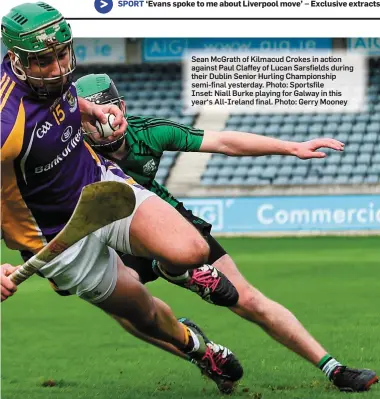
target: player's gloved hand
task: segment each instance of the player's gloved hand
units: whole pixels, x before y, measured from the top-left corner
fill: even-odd
[[[293,154],[294,155],[301,159],[322,158],[326,157],[328,155],[325,153],[317,150],[321,148],[327,148],[332,149],[338,151],[344,151],[344,143],[341,142],[334,139],[328,138],[318,138],[309,141],[298,143],[296,144],[294,149]]]
[[[3,264],[0,268],[1,290],[1,301],[5,301],[8,297],[13,295],[17,290],[17,286],[7,277],[10,275],[20,267],[20,266],[15,267],[9,264]]]

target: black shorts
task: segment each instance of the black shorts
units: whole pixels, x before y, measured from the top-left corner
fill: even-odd
[[[202,236],[206,237],[211,234],[212,225],[204,220],[194,215],[191,210],[186,209],[183,204],[184,203],[180,202],[175,209],[198,230],[199,230],[202,235]]]
[[[227,253],[220,244],[215,239],[211,234],[212,225],[211,224],[196,216],[191,211],[186,209],[183,205],[183,203],[179,203],[176,210],[198,230],[206,240],[210,247],[210,254],[207,263],[212,264],[224,255]],[[147,258],[137,257],[126,254],[119,254],[125,265],[133,269],[139,274],[140,280],[143,284],[156,280],[159,277],[152,271],[152,260]]]

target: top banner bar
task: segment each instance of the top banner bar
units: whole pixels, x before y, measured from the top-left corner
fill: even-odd
[[[363,1],[359,0],[269,0],[261,1],[247,0],[229,1],[225,0],[219,1],[201,1],[197,0],[167,1],[145,0],[68,0],[64,1],[58,0],[51,0],[47,2],[59,9],[66,18],[71,19],[158,19],[289,19],[380,19],[380,0]],[[9,0],[1,3],[1,14],[4,15],[12,6],[19,5],[22,1]]]

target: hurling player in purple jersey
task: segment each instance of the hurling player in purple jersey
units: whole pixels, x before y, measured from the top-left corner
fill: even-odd
[[[14,8],[2,18],[2,40],[9,51],[2,63],[0,97],[1,118],[2,237],[9,248],[19,250],[25,260],[36,253],[63,228],[71,216],[83,187],[97,181],[116,181],[130,186],[135,195],[136,205],[131,216],[105,226],[76,243],[39,270],[40,274],[52,281],[59,290],[76,295],[102,309],[117,319],[127,319],[141,332],[175,346],[198,364],[209,376],[235,382],[242,377],[242,368],[233,353],[226,348],[209,341],[195,324],[183,319],[180,323],[165,303],[151,296],[144,286],[134,278],[123,264],[116,251],[157,259],[164,263],[170,273],[177,276],[183,286],[197,291],[209,301],[219,305],[234,305],[239,298],[236,289],[222,273],[210,266],[207,275],[198,279],[193,270],[206,262],[210,248],[201,234],[167,203],[138,184],[113,163],[96,154],[83,139],[81,127],[81,114],[89,120],[104,119],[104,112],[116,115],[114,125],[119,126],[114,135],[123,134],[127,123],[116,105],[95,105],[78,97],[71,78],[75,65],[71,29],[57,9],[43,2],[23,4]],[[14,268],[6,263],[1,269],[1,299],[6,300],[17,289],[8,277]]]

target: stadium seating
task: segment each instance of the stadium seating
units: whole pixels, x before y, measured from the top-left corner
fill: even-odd
[[[380,154],[375,153],[380,149],[380,58],[374,58],[370,60],[367,93],[368,111],[354,114],[305,114],[231,115],[227,122],[225,130],[234,130],[250,132],[255,132],[285,140],[304,141],[320,136],[333,137],[346,143],[345,153],[333,153],[327,150],[329,157],[323,160],[315,160],[303,161],[296,158],[284,158],[272,156],[258,157],[241,157],[231,158],[221,155],[213,155],[209,161],[202,177],[202,184],[213,185],[229,184],[252,185],[270,184],[277,185],[347,184],[380,183]]]
[[[303,161],[293,157],[282,158],[274,156],[256,157],[229,157],[218,154],[214,154],[209,161],[201,179],[202,184],[209,185],[290,185],[380,183],[380,155],[375,153],[380,146],[380,59],[372,58],[370,62],[367,93],[368,107],[366,112],[354,114],[297,114],[231,115],[228,120],[225,129],[259,133],[284,140],[303,141],[319,136],[333,137],[346,143],[346,148],[344,154],[328,151],[328,159]],[[181,93],[181,66],[177,64],[140,64],[138,65],[115,65],[107,66],[107,71],[125,98],[129,114],[159,117],[173,120],[191,126],[195,120],[195,114],[182,114]],[[166,152],[162,159],[157,177],[159,183],[165,183],[177,157],[177,153]],[[104,73],[104,66],[80,66],[77,70],[77,76],[89,73]]]

